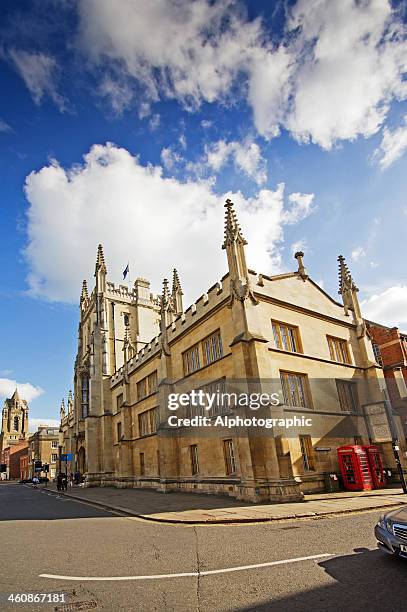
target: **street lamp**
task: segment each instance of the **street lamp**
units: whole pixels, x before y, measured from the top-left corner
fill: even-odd
[[[400,459],[399,451],[398,436],[397,428],[395,423],[394,418],[392,407],[387,394],[387,390],[383,389],[382,391],[384,399],[384,403],[388,422],[391,434],[392,440],[392,447],[397,469],[400,477],[402,487],[405,494],[407,494],[407,485],[404,474]]]

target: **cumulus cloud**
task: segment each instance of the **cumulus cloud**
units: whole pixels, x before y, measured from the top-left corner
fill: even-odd
[[[16,388],[21,398],[29,402],[35,399],[44,393],[43,389],[39,386],[35,386],[28,382],[24,383],[20,383],[14,380],[7,378],[0,378],[0,397],[4,398],[11,398]]]
[[[366,2],[351,0],[300,0],[290,9],[281,41],[277,42],[260,19],[250,21],[241,4],[232,0],[221,1],[198,0],[194,2],[154,0],[147,2],[122,0],[119,12],[113,0],[80,0],[78,5],[79,15],[78,45],[94,66],[108,66],[121,82],[126,81],[135,91],[144,93],[146,105],[162,99],[176,99],[192,111],[204,102],[228,104],[232,93],[234,101],[239,94],[234,86],[239,76],[241,97],[252,107],[254,123],[259,133],[268,138],[278,135],[281,127],[288,129],[295,138],[304,142],[312,141],[329,150],[337,141],[371,136],[379,130],[386,118],[391,101],[407,98],[407,86],[404,76],[407,69],[407,47],[405,27],[389,0],[373,0]]]
[[[312,140],[328,150],[336,140],[351,140],[360,135],[367,137],[377,132],[385,118],[392,99],[407,96],[407,89],[402,75],[407,70],[405,29],[392,12],[390,3],[384,0],[373,0],[369,2],[356,2],[352,0],[301,0],[295,5],[289,24],[289,28],[299,28],[299,34],[293,46],[298,49],[297,56],[302,58],[295,77],[293,105],[287,119],[287,126],[300,141]]]
[[[375,294],[361,303],[363,315],[367,318],[376,322],[386,325],[392,325],[400,327],[405,331],[407,330],[407,286],[403,285],[391,287],[378,294]]]
[[[401,157],[407,149],[407,115],[404,116],[404,124],[392,131],[384,127],[382,140],[378,149],[376,149],[374,157],[379,160],[379,163],[382,169],[386,169]]]
[[[246,57],[245,48],[253,47],[261,33],[260,21],[249,23],[242,20],[239,8],[233,0],[211,3],[206,0],[198,0],[198,2],[153,0],[146,2],[122,0],[119,12],[115,3],[110,0],[88,0],[79,2],[79,44],[96,64],[108,59],[117,71],[142,84],[146,95],[154,102],[162,96],[180,99],[189,107],[196,107],[202,100],[212,102],[226,94]]]
[[[354,261],[358,261],[367,255],[363,247],[361,246],[357,246],[351,253],[351,259]]]
[[[259,185],[263,185],[267,180],[267,174],[266,161],[262,156],[259,145],[249,138],[245,138],[242,142],[221,140],[205,145],[204,153],[198,162],[189,164],[188,169],[198,174],[204,174],[208,171],[218,172],[226,164],[230,161],[232,161],[237,171],[241,171],[249,178]]]
[[[52,56],[42,53],[32,53],[24,50],[10,49],[9,55],[15,66],[30,92],[35,104],[40,105],[44,97],[49,96],[62,112],[66,110],[66,100],[57,92],[56,80],[58,69],[57,62]]]
[[[51,300],[77,302],[82,278],[92,279],[97,243],[103,242],[110,279],[120,279],[122,269],[128,260],[134,275],[150,277],[155,291],[160,291],[162,278],[169,275],[174,266],[179,269],[185,287],[186,301],[195,299],[226,271],[226,259],[220,247],[223,241],[223,203],[228,196],[235,202],[242,227],[248,241],[248,261],[250,266],[269,274],[281,270],[280,248],[284,237],[284,224],[297,222],[311,213],[312,194],[292,194],[285,198],[283,183],[274,190],[262,189],[253,198],[246,198],[239,192],[219,195],[214,192],[212,182],[203,180],[179,180],[163,177],[161,166],[144,166],[126,150],[110,144],[93,146],[82,163],[67,170],[55,162],[27,176],[25,190],[30,205],[28,215],[28,243],[26,254],[30,267],[28,281],[31,294]]]

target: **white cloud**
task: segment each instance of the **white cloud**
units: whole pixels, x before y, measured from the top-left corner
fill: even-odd
[[[129,84],[125,80],[119,81],[114,79],[107,74],[103,79],[98,89],[99,95],[107,99],[114,113],[118,115],[122,114],[124,110],[130,106],[133,100],[133,91]]]
[[[217,173],[227,164],[232,162],[237,172],[242,172],[250,179],[259,185],[263,185],[267,180],[266,160],[262,156],[261,151],[259,146],[249,138],[245,138],[242,142],[221,140],[205,145],[203,154],[199,157],[197,161],[188,161],[172,147],[164,148],[161,153],[161,160],[165,168],[172,171],[178,170],[183,167],[187,175],[201,178],[206,177],[212,173]],[[181,148],[185,148],[186,144],[181,140],[180,144]]]
[[[186,150],[187,146],[187,142],[186,139],[185,134],[181,134],[178,139],[178,141],[180,145],[183,150]]]
[[[291,244],[290,248],[291,252],[293,255],[297,252],[305,252],[305,251],[307,247],[307,243],[305,239],[301,239]]]
[[[351,253],[351,259],[354,261],[358,261],[367,255],[363,247],[361,246],[357,246]]]
[[[284,213],[284,222],[288,224],[293,224],[298,222],[305,218],[315,210],[315,207],[313,205],[314,198],[314,194],[293,193],[289,195],[288,199],[291,204],[291,208],[287,209]]]
[[[202,169],[206,166],[217,172],[232,158],[236,169],[242,171],[251,179],[259,185],[264,184],[267,180],[266,160],[261,155],[260,147],[255,143],[249,139],[245,139],[242,143],[236,141],[228,142],[221,140],[205,146],[205,153],[202,159],[198,164]]]
[[[376,149],[374,157],[379,159],[379,163],[382,169],[387,168],[401,157],[407,149],[407,115],[404,115],[404,125],[400,126],[392,131],[387,128],[384,128],[383,133],[383,137],[379,148]]]
[[[42,53],[32,53],[22,50],[13,49],[8,52],[11,58],[30,92],[35,104],[40,105],[44,97],[48,95],[54,102],[62,112],[67,109],[66,100],[58,93],[56,85],[56,79],[58,71],[58,67],[55,59],[49,55]]]
[[[211,126],[212,128],[213,122],[210,120],[202,120],[201,123],[201,127],[204,129],[209,129]]]
[[[20,383],[14,380],[7,378],[0,378],[0,397],[5,398],[11,398],[16,388],[21,398],[29,402],[35,399],[45,392],[43,390],[41,387],[32,385],[31,383]]]
[[[152,0],[145,2],[122,0],[119,12],[112,0],[79,0],[79,46],[93,65],[108,65],[120,81],[126,80],[136,92],[142,90],[148,104],[167,98],[177,100],[192,111],[203,102],[229,103],[231,92],[236,100],[235,82],[239,79],[241,95],[252,108],[255,126],[260,134],[268,138],[278,135],[281,127],[288,129],[300,142],[312,141],[329,150],[337,141],[370,136],[378,131],[386,118],[391,101],[407,98],[407,84],[403,77],[407,69],[407,47],[405,27],[389,0],[375,0],[360,2],[353,0],[299,0],[289,12],[281,43],[274,41],[260,19],[249,21],[242,5],[231,0],[220,2],[178,0],[174,1]]]
[[[77,302],[83,277],[91,282],[97,244],[103,243],[110,278],[120,280],[124,263],[129,262],[134,275],[150,277],[155,291],[160,291],[162,278],[169,275],[174,266],[179,269],[186,292],[186,301],[195,299],[226,271],[226,259],[221,249],[223,238],[223,203],[227,196],[235,201],[240,222],[248,241],[248,261],[250,266],[269,274],[281,268],[280,248],[284,237],[284,224],[296,222],[311,212],[312,195],[291,194],[286,205],[283,183],[274,190],[262,189],[254,198],[245,198],[240,192],[215,195],[211,181],[182,181],[163,177],[161,167],[144,166],[125,149],[108,144],[94,146],[84,158],[84,163],[66,170],[54,162],[27,177],[25,190],[30,204],[28,216],[28,243],[26,254],[30,267],[28,282],[31,294],[51,300]]]
[[[299,140],[311,140],[328,149],[338,140],[351,140],[360,135],[367,137],[378,131],[387,114],[390,100],[407,96],[407,87],[403,80],[403,73],[407,70],[405,30],[392,12],[390,3],[385,0],[373,0],[369,2],[355,2],[351,0],[300,0],[294,7],[290,23],[291,28],[300,27],[299,34],[294,43],[298,64],[294,87],[293,106],[287,118],[287,126]]]
[[[171,147],[167,147],[162,149],[161,154],[161,161],[164,167],[169,171],[173,171],[177,165],[184,161],[183,157],[172,148]]]
[[[43,418],[29,418],[29,432],[32,433],[36,432],[40,426],[57,427],[61,426],[59,421],[55,419]]]
[[[4,120],[0,119],[0,134],[1,132],[5,133],[9,133],[13,132],[13,130],[10,125],[5,122]]]
[[[151,131],[153,131],[157,130],[160,124],[161,118],[159,114],[157,113],[155,113],[151,118],[149,121],[149,127]]]
[[[397,326],[407,329],[407,286],[398,285],[388,288],[381,293],[372,295],[371,297],[361,302],[363,316],[375,322],[381,323],[388,326]]]
[[[212,3],[205,0],[172,2],[153,0],[148,2],[120,1],[120,11],[112,0],[88,0],[79,2],[79,44],[95,63],[101,63],[108,58],[117,71],[142,84],[146,95],[154,102],[161,96],[178,99],[191,108],[203,101],[212,102],[221,97],[225,96],[238,72],[240,66],[247,60],[247,49],[254,46],[261,32],[260,22],[245,23],[236,4],[231,0]]]

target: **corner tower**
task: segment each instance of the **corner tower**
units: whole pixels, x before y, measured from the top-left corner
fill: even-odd
[[[20,398],[17,390],[17,388],[11,398],[5,400],[2,412],[2,427],[0,437],[0,452],[7,447],[27,439],[28,429],[28,405],[26,401]]]

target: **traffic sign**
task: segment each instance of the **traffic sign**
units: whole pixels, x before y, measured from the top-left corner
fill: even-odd
[[[67,462],[68,461],[72,461],[73,459],[73,454],[71,453],[61,454],[61,461]]]

